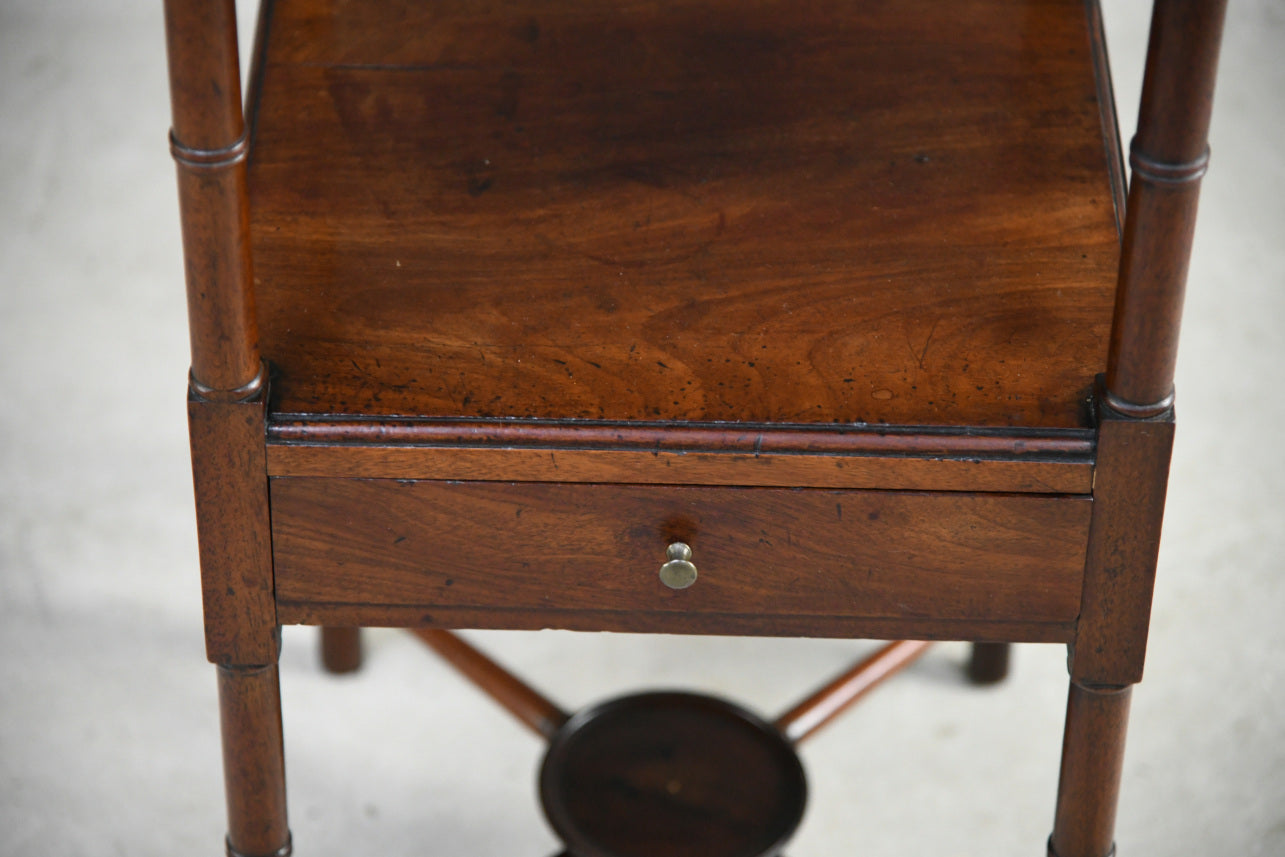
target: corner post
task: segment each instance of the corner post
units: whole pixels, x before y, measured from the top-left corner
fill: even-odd
[[[191,346],[188,402],[208,659],[217,665],[228,820],[226,850],[229,857],[284,857],[292,851],[286,808],[278,667],[279,633],[275,615],[268,509],[265,433],[267,375],[260,356],[252,285],[246,159],[250,148],[241,102],[235,0],[164,0],[173,121],[169,143],[177,168]]]
[[[224,401],[251,398],[263,384],[252,286],[246,165],[249,143],[242,109],[234,0],[165,0],[165,13],[173,122],[169,143],[177,166],[192,355],[192,387],[205,398]]]
[[[1132,172],[1107,369],[1096,396],[1098,435],[1094,498],[1081,610],[1070,660],[1071,678],[1055,824],[1049,844],[1050,857],[1108,857],[1115,854],[1114,825],[1132,686],[1142,675],[1173,434],[1173,384],[1180,322],[1200,184],[1208,162],[1208,130],[1226,0],[1155,0],[1137,131],[1129,149]]]
[[[235,667],[221,666],[217,667],[228,827],[225,850],[228,857],[288,857],[292,852],[292,841],[288,826],[278,667],[274,664],[257,667]]]
[[[1105,399],[1113,410],[1130,417],[1155,417],[1171,408],[1179,328],[1201,179],[1209,162],[1207,137],[1226,0],[1155,0],[1137,130],[1130,147],[1131,178],[1105,387]]]
[[[265,447],[266,373],[260,356],[252,286],[246,165],[248,141],[241,102],[235,0],[164,0],[173,118],[170,141],[177,168],[192,353],[188,403],[206,622],[207,654],[212,662],[228,665],[263,665],[276,662],[276,622],[273,596]]]
[[[1048,857],[1112,857],[1115,853],[1114,830],[1131,693],[1131,687],[1098,689],[1072,683],[1069,696],[1054,830],[1048,842]]]

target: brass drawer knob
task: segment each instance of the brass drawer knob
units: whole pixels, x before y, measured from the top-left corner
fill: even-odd
[[[667,548],[668,561],[661,566],[659,573],[661,581],[668,587],[672,589],[684,589],[692,585],[697,579],[697,567],[691,562],[692,552],[687,544],[680,542],[673,542]]]

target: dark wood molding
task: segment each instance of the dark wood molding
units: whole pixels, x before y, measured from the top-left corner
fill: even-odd
[[[310,420],[278,416],[269,423],[268,468],[273,476],[735,485],[831,487],[835,488],[1088,494],[1092,484],[1093,434],[1086,430],[1010,430],[917,428],[874,426],[830,427],[696,424],[433,420]]]
[[[771,453],[822,453],[948,456],[967,458],[1018,458],[1054,460],[1087,460],[1092,456],[1093,429],[1009,429],[953,427],[947,428],[868,425],[827,426],[739,423],[500,420],[308,418],[289,414],[273,414],[267,429],[269,442],[338,445],[524,446],[546,448],[588,449],[593,448]]]

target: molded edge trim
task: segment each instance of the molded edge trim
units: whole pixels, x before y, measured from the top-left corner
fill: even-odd
[[[630,449],[767,454],[860,454],[1037,460],[1091,461],[1094,450],[1094,429],[1045,429],[871,425],[805,425],[711,422],[637,422],[404,418],[312,417],[284,414],[271,416],[266,430],[269,444],[535,448],[548,449]]]
[[[743,424],[670,424],[525,421],[306,419],[276,419],[268,427],[268,471],[271,476],[722,485],[1071,494],[1088,494],[1092,488],[1095,449],[1091,430],[952,429],[872,426],[762,426]]]

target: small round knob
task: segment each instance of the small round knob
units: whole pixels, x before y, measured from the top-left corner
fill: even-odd
[[[691,562],[692,552],[687,544],[680,542],[674,542],[669,545],[666,552],[668,559],[660,568],[659,575],[662,582],[671,589],[684,589],[690,586],[697,580],[697,567]]]

